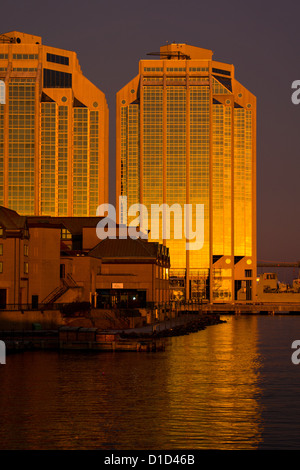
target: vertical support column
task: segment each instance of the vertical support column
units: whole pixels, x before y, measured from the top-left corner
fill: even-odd
[[[73,103],[68,100],[68,179],[67,183],[68,191],[67,210],[68,216],[73,216],[73,126],[74,118]]]
[[[255,301],[257,292],[256,293],[257,261],[257,210],[256,179],[256,118],[256,98],[253,108],[254,108],[252,114],[252,177],[252,267],[253,265],[252,272],[253,277],[252,286],[252,301]]]
[[[89,211],[90,209],[90,124],[90,110],[91,109],[87,108],[87,146],[86,150],[87,154],[86,159],[87,157],[87,191],[86,195],[87,195],[86,207],[86,211],[87,217],[91,215]]]
[[[213,225],[213,193],[212,189],[213,179],[213,161],[212,157],[213,153],[213,99],[212,76],[212,64],[210,61],[209,79],[210,83],[209,86],[210,90],[209,97],[209,301],[211,304],[213,299],[212,295],[213,265],[212,263],[213,259],[213,245],[212,247],[213,239],[213,233],[212,229]]]
[[[121,95],[117,94],[116,99],[116,194],[116,215],[118,223],[120,222],[120,214],[119,197],[122,195],[121,190],[121,113],[120,96]]]
[[[167,65],[167,61],[164,60],[163,63],[163,118],[163,204],[166,204],[167,200],[167,88],[166,81]],[[162,236],[165,232],[163,228],[164,226],[164,221],[162,219],[162,232],[163,230]],[[166,245],[166,241],[167,240],[163,239],[163,245]]]
[[[235,304],[235,272],[234,257],[235,235],[234,224],[235,226],[234,195],[234,164],[235,166],[234,157],[234,153],[235,149],[234,142],[234,131],[235,127],[234,114],[234,102],[231,108],[231,255],[232,277],[232,303]]]
[[[156,295],[156,265],[154,262],[152,265],[152,293],[151,291],[152,297],[149,301],[156,302],[155,293]]]
[[[186,74],[186,204],[190,204],[190,99],[189,76],[189,71]],[[190,251],[186,249],[186,300],[190,300]],[[188,61],[185,61],[186,65],[186,72],[188,65]],[[193,215],[193,208],[192,213]]]
[[[98,187],[98,201],[102,203],[109,203],[110,198],[109,195],[109,112],[107,104],[105,98],[103,97],[100,110],[98,116],[98,144],[99,152],[98,165],[98,169],[104,167],[104,186],[102,191],[102,186],[99,182]],[[105,142],[104,146],[102,146],[102,142]],[[91,214],[94,216],[95,214]]]
[[[9,164],[9,137],[8,139],[9,133],[9,83],[10,75],[12,68],[12,56],[11,47],[9,47],[8,58],[8,66],[6,75],[5,80],[5,93],[6,93],[4,109],[4,144],[3,175],[4,186],[3,197],[3,203],[5,207],[8,207],[8,203],[9,195],[8,191],[9,183],[9,170],[8,172]]]
[[[57,103],[56,102],[55,111],[55,161],[55,215],[58,216],[58,193],[59,189],[58,170],[59,170],[58,165],[59,167],[58,160],[58,141],[59,121],[59,117],[58,115],[59,111],[59,107]]]
[[[140,135],[140,149],[139,162],[140,166],[139,183],[140,188],[139,189],[139,203],[143,205],[143,186],[144,188],[143,181],[143,163],[144,157],[143,159],[144,154],[143,150],[144,138],[144,87],[143,82],[144,84],[144,78],[143,74],[141,74],[140,83],[140,115],[139,117],[140,127],[139,131]]]
[[[39,63],[36,77],[35,90],[35,121],[34,125],[35,131],[35,151],[34,174],[34,182],[35,186],[34,191],[34,214],[39,216],[41,208],[40,206],[41,176],[41,151],[40,147],[41,143],[40,136],[40,114],[41,116],[40,107],[40,98],[42,86],[42,51],[39,47]]]

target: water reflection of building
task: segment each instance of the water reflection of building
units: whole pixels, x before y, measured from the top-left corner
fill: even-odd
[[[98,307],[142,307],[151,302],[165,302],[169,300],[169,273],[170,261],[168,249],[161,244],[139,239],[109,239],[99,240],[96,233],[96,227],[101,217],[73,217],[21,216],[14,211],[0,206],[0,308],[20,308],[28,306],[35,308],[76,301],[87,301]]]
[[[259,336],[258,321],[258,316],[251,315],[237,317],[229,316],[225,324],[219,325],[215,328],[207,328],[199,334],[183,337],[173,338],[172,348],[176,351],[185,351],[184,355],[174,354],[167,356],[168,364],[167,389],[172,391],[168,405],[169,411],[165,426],[168,430],[168,442],[176,441],[177,447],[186,446],[190,442],[192,448],[207,449],[233,450],[242,449],[256,449],[262,441],[263,427],[261,397],[263,392],[261,374],[262,357],[258,347]]]
[[[194,204],[204,204],[204,247],[200,250],[186,250],[185,239],[175,239],[171,221],[171,239],[163,239],[161,230],[159,241],[169,247],[171,263],[170,281],[174,298],[204,298],[216,302],[249,301],[254,299],[256,272],[256,98],[236,80],[233,66],[212,60],[212,51],[183,44],[170,44],[160,48],[157,59],[139,61],[139,74],[117,93],[117,203],[119,195],[128,196],[128,205],[143,203],[150,213],[151,204]],[[193,216],[193,229],[195,229],[195,210]],[[161,225],[161,217],[154,222]]]
[[[104,94],[83,75],[75,52],[43,45],[41,37],[15,31],[0,35],[0,79],[6,83],[6,104],[0,104],[0,204],[10,208],[24,215],[81,216],[95,215],[99,204],[108,202],[108,108]]]

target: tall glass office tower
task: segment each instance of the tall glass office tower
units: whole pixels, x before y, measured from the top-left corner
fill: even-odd
[[[165,237],[161,229],[157,240],[169,246],[171,263],[170,278],[173,299],[205,299],[211,302],[246,302],[254,299],[256,279],[256,97],[236,80],[233,65],[214,61],[212,51],[183,44],[169,44],[160,48],[156,58],[140,61],[138,75],[117,93],[117,158],[116,193],[118,206],[119,196],[127,196],[127,204],[143,203],[147,208],[149,217],[154,204],[180,205],[191,204],[193,209],[193,229],[195,230],[196,204],[204,206],[204,243],[201,249],[186,249],[186,238],[176,238],[173,223],[181,214],[171,210],[170,227],[170,237]],[[157,223],[161,228],[161,212],[150,228],[150,240]]]
[[[108,108],[104,94],[83,75],[76,54],[70,51],[42,45],[40,37],[14,31],[0,35],[0,78],[5,84],[5,104],[0,104],[0,204],[25,215],[74,216],[96,216],[97,205],[108,201]]]

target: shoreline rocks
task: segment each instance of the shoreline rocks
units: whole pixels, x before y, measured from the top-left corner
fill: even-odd
[[[192,320],[180,325],[174,325],[174,327],[158,331],[156,330],[150,333],[141,333],[133,332],[127,333],[123,332],[119,334],[121,338],[161,338],[186,335],[197,332],[203,330],[208,326],[224,323],[226,323],[226,320],[221,320],[219,315],[209,315],[205,316],[202,316],[198,319]]]

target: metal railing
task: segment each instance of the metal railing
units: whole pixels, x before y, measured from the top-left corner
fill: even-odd
[[[157,302],[159,303],[151,302],[146,302],[142,304],[135,307],[131,307],[127,308],[116,306],[115,308],[116,310],[124,312],[124,316],[127,312],[131,312],[134,310],[138,310],[143,309],[155,311],[156,310],[163,311],[166,313],[174,310],[179,311],[183,314],[190,312],[197,312],[202,309],[202,307],[206,303],[189,300],[191,301],[179,301]],[[4,305],[0,305],[0,310],[7,311],[30,311],[37,310],[35,311],[46,310],[58,310],[71,303],[49,303],[44,301],[44,302],[36,304],[31,303],[9,304]],[[91,309],[108,310],[114,309],[114,307],[110,305],[104,307],[102,306],[96,306],[96,307],[91,304]]]

